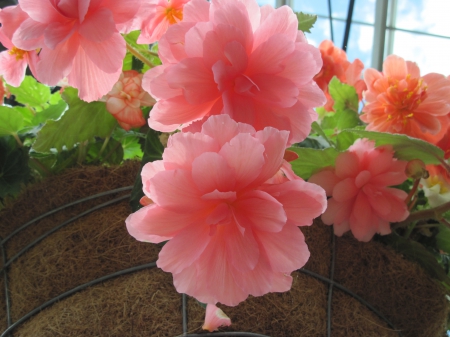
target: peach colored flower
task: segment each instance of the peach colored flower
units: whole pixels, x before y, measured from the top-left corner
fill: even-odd
[[[328,90],[328,85],[332,78],[336,76],[341,82],[349,85],[354,86],[360,101],[362,98],[362,92],[367,88],[361,76],[362,71],[364,67],[363,63],[359,59],[355,59],[351,64],[348,60],[346,53],[341,49],[335,46],[332,41],[324,40],[319,46],[319,48],[323,62],[323,65],[320,71],[314,78],[314,80],[326,95],[327,101],[324,107],[325,107],[326,111],[333,111],[334,102]]]
[[[21,10],[20,6],[9,6],[0,11],[0,24],[2,25],[0,28],[0,42],[7,50],[0,53],[0,76],[2,76],[8,84],[17,87],[21,84],[25,76],[27,65],[36,77],[36,70],[35,68],[38,58],[36,51],[28,51],[20,49],[14,46],[11,40],[15,31],[17,30],[20,25],[28,16]]]
[[[169,240],[161,250],[157,264],[162,269],[173,274],[174,284],[178,292],[189,294],[204,303],[214,304],[218,302],[233,306],[246,299],[248,295],[259,296],[269,292],[282,292],[290,289],[292,280],[290,273],[304,265],[310,256],[302,233],[298,227],[311,225],[313,219],[323,213],[326,203],[325,193],[321,187],[308,183],[297,177],[292,180],[271,179],[283,165],[283,157],[289,133],[269,127],[257,132],[249,125],[235,122],[227,115],[211,116],[203,125],[200,133],[176,133],[169,138],[168,146],[163,153],[163,160],[147,163],[142,170],[143,191],[154,203],[142,208],[128,217],[126,223],[129,233],[138,240],[156,243]]]
[[[390,223],[404,220],[409,214],[405,201],[407,194],[403,190],[387,187],[400,184],[407,179],[405,172],[406,162],[393,158],[394,153],[391,146],[382,146],[375,148],[375,143],[366,139],[359,139],[345,152],[339,154],[334,167],[327,168],[313,175],[308,181],[323,186],[329,198],[327,211],[322,215],[323,222],[328,225],[334,224],[334,231],[336,235],[340,236],[350,229],[357,240],[367,242],[377,233],[384,235],[391,233]]]
[[[79,89],[79,95],[83,100],[90,101],[97,100],[107,93],[118,79],[122,69],[122,64],[126,51],[125,41],[120,34],[128,23],[133,20],[140,6],[141,0],[80,0],[76,1],[48,0],[20,0],[21,9],[29,16],[22,23],[13,36],[13,44],[24,50],[34,50],[41,47],[40,60],[36,69],[40,81],[49,85],[55,85],[66,76],[70,85]]]
[[[439,165],[427,165],[426,167],[429,174],[429,178],[421,180],[421,184],[425,194],[431,207],[436,207],[450,201],[450,175],[443,166]]]
[[[289,144],[301,141],[309,134],[311,123],[317,119],[317,115],[313,108],[321,105],[326,101],[323,93],[312,80],[314,75],[319,71],[322,64],[319,51],[314,47],[308,44],[302,32],[298,31],[298,18],[289,7],[285,6],[276,9],[266,6],[260,8],[255,0],[212,0],[211,3],[201,0],[192,0],[184,6],[182,22],[171,26],[159,41],[159,53],[163,64],[150,70],[144,75],[143,86],[157,101],[150,115],[149,126],[160,131],[172,131],[212,115],[227,114],[237,121],[252,125],[257,130],[261,130],[268,126],[290,131]]]
[[[183,17],[183,6],[191,0],[149,0],[143,4],[143,13],[141,14],[144,18],[141,25],[141,33],[137,42],[143,44],[149,44],[158,41],[167,30],[169,26],[182,21]]]
[[[363,109],[361,120],[368,124],[366,130],[404,134],[436,144],[444,135],[449,128],[449,120],[447,116],[450,110],[450,80],[439,74],[431,73],[420,77],[420,69],[416,64],[394,55],[389,55],[384,62],[382,73],[374,69],[365,70],[364,77],[368,89],[364,94],[367,103]]]
[[[205,318],[205,322],[203,326],[202,327],[203,330],[207,330],[211,332],[216,331],[221,326],[229,326],[231,325],[231,321],[229,317],[219,308],[213,304],[207,304]]]
[[[150,106],[154,105],[155,101],[147,92],[143,90],[141,85],[143,75],[137,71],[131,70],[130,71],[126,71],[121,74],[118,82],[113,87],[113,88],[104,98],[107,110],[116,118],[120,126],[126,130],[129,130],[134,127],[139,127],[146,124],[141,107],[142,106]]]

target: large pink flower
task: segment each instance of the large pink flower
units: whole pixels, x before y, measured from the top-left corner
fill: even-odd
[[[35,69],[38,58],[36,51],[28,51],[20,49],[14,46],[11,40],[15,31],[17,30],[20,25],[28,16],[21,10],[20,6],[9,6],[0,11],[0,24],[2,25],[0,29],[0,43],[9,50],[7,50],[0,53],[0,76],[2,76],[8,84],[13,86],[18,87],[24,79],[27,66],[29,65],[32,72],[36,77],[36,69]]]
[[[334,224],[334,233],[339,236],[351,229],[353,234],[358,240],[367,242],[377,233],[384,235],[391,233],[390,223],[404,220],[409,214],[405,201],[407,194],[403,190],[387,187],[400,184],[407,179],[405,172],[406,162],[393,158],[394,153],[391,146],[383,146],[375,148],[374,142],[366,139],[359,139],[345,152],[338,155],[335,166],[321,171],[314,175],[308,180],[323,187],[330,198],[326,212],[322,216],[323,222],[328,225]]]
[[[13,38],[13,43],[20,48],[26,50],[42,49],[40,53],[40,61],[37,66],[39,80],[49,85],[55,85],[66,76],[70,85],[79,89],[79,97],[87,101],[97,100],[108,92],[119,78],[122,68],[122,64],[126,51],[125,41],[120,34],[128,23],[133,20],[140,6],[141,0],[34,0],[20,0],[20,5],[23,11],[29,16],[20,26]]]
[[[289,7],[285,6],[275,9],[269,6],[259,7],[255,0],[213,0],[209,3],[203,0],[192,0],[184,6],[182,22],[171,26],[159,41],[159,52],[163,65],[153,68],[144,75],[143,87],[158,101],[150,113],[149,126],[161,131],[171,131],[208,116],[219,114],[228,114],[236,121],[250,124],[257,130],[261,130],[268,126],[290,131],[289,143],[301,141],[308,135],[312,122],[318,118],[313,108],[325,104],[325,98],[323,93],[313,80],[314,75],[321,69],[322,61],[318,49],[308,44],[302,32],[298,31],[298,18]]]
[[[173,274],[175,288],[181,293],[186,293],[205,303],[214,304],[218,302],[233,306],[246,299],[247,295],[260,296],[269,292],[289,291],[292,281],[291,272],[302,267],[309,258],[309,252],[302,233],[298,227],[312,225],[312,219],[323,213],[326,203],[325,193],[321,187],[308,183],[297,177],[293,180],[273,178],[284,163],[283,156],[289,133],[269,127],[257,132],[249,125],[235,122],[227,115],[211,116],[203,125],[202,131],[197,133],[177,133],[170,138],[162,160],[146,164],[141,172],[145,195],[154,202],[129,216],[126,222],[129,233],[139,240],[156,243],[169,240],[161,250],[157,264],[162,269]],[[288,169],[285,162],[284,170]]]
[[[141,33],[138,39],[138,43],[146,44],[153,43],[160,39],[170,26],[183,20],[183,7],[189,0],[148,0],[143,5],[143,9],[142,13],[143,17],[141,28]]]
[[[104,98],[107,110],[116,118],[120,126],[126,130],[130,130],[130,128],[143,126],[146,123],[140,106],[151,106],[156,102],[147,92],[142,89],[141,84],[143,75],[135,70],[129,70],[131,71],[126,71],[121,74],[118,82],[113,87],[113,88]]]
[[[364,94],[367,103],[363,109],[361,120],[368,124],[366,129],[375,131],[404,134],[436,144],[444,135],[447,131],[449,126],[449,120],[447,116],[450,110],[450,80],[440,74],[432,73],[421,76],[419,68],[416,64],[394,55],[389,55],[384,62],[382,73],[374,69],[365,70],[364,77],[368,89]]]

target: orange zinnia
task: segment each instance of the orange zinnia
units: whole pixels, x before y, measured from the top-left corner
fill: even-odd
[[[419,68],[416,63],[408,61],[394,55],[389,55],[384,62],[382,73],[374,69],[365,70],[364,77],[368,89],[364,94],[367,103],[363,109],[361,120],[368,124],[366,130],[404,134],[425,140],[434,144],[443,138],[449,126],[450,98],[450,80],[441,74],[431,73],[421,77]]]

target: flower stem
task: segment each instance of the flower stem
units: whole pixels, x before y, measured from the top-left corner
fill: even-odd
[[[401,222],[397,223],[393,226],[394,230],[395,228],[406,227],[412,222],[421,220],[432,219],[439,221],[442,219],[442,214],[450,210],[450,202],[447,202],[437,207],[431,209],[423,210],[412,213],[408,216],[408,218]]]
[[[151,62],[136,49],[127,42],[126,41],[127,50],[135,57],[145,64],[152,68],[156,66],[151,63]],[[151,52],[152,56],[154,53],[149,51],[150,54]]]
[[[23,147],[23,144],[19,137],[17,133],[13,133],[15,134],[12,134],[14,138],[20,147]]]

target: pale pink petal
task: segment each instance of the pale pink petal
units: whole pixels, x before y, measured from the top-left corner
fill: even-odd
[[[308,180],[308,182],[316,184],[322,187],[325,191],[327,196],[332,196],[333,189],[340,180],[336,175],[333,168],[328,168],[323,170],[312,175]]]
[[[358,157],[355,153],[351,152],[346,152],[339,154],[336,160],[335,166],[337,167],[335,172],[338,177],[342,179],[348,177],[354,177],[358,174],[360,169],[360,165]]]
[[[179,169],[177,170],[163,171],[156,174],[151,180],[149,198],[153,200],[155,203],[168,210],[186,213],[194,212],[205,208],[206,202],[202,202],[200,193],[193,182],[189,171]]]
[[[291,81],[282,77],[266,74],[258,74],[251,77],[252,81],[256,84],[258,90],[252,90],[255,99],[262,103],[273,105],[284,108],[291,107],[296,104],[298,100],[299,90]]]
[[[311,83],[311,79],[319,72],[322,64],[322,60],[319,51],[312,46],[305,43],[300,50],[295,50],[283,60],[282,64],[283,70],[278,75],[289,79],[298,86],[303,86],[307,87],[306,85]],[[302,63],[298,61],[302,59]]]
[[[297,226],[307,226],[311,225],[314,219],[322,214],[326,209],[327,205],[327,201],[324,189],[317,185],[298,179],[297,180],[289,181],[280,184],[264,187],[263,190],[271,195],[282,204],[288,220],[293,224]]]
[[[239,133],[246,133],[255,134],[255,129],[249,125],[241,123],[237,123],[233,120],[227,115],[220,115],[213,118],[209,118],[202,124],[201,129],[202,133],[214,138],[218,143],[220,148],[226,143],[227,143]]]
[[[233,174],[225,159],[218,154],[213,152],[205,152],[193,160],[192,165],[192,177],[199,190],[203,193],[211,192],[215,190],[224,191],[230,191],[235,189],[235,179]]]
[[[142,87],[154,97],[158,100],[163,99],[167,99],[183,95],[182,94],[182,89],[176,89],[172,88],[168,85],[167,76],[165,72],[166,66],[159,66],[150,69],[144,74],[142,82]]]
[[[167,243],[163,247],[159,254],[159,257],[157,262],[157,266],[167,272],[178,273],[195,262],[204,251],[209,243],[210,245],[209,226],[198,223],[194,223],[186,227]]]
[[[238,134],[221,148],[219,154],[226,160],[228,164],[234,171],[236,179],[236,184],[242,188],[250,184],[261,172],[264,164],[264,154],[265,149],[263,145],[251,136],[248,134]]]
[[[150,162],[144,165],[141,172],[141,176],[143,185],[143,190],[145,194],[149,197],[150,195],[150,179],[154,177],[157,173],[165,170],[164,164],[164,160],[159,160],[151,162]]]
[[[84,38],[91,41],[95,43],[99,43],[111,38],[111,36],[116,32],[115,23],[111,11],[105,8],[101,8],[91,15],[90,15],[84,20],[79,29],[79,33]]]
[[[287,217],[282,204],[269,194],[262,191],[253,191],[247,193],[234,202],[233,207],[234,215],[239,225],[244,228],[255,228],[260,231],[275,232],[281,231],[286,222]]]
[[[57,45],[64,42],[69,39],[71,35],[75,30],[74,24],[70,24],[58,22],[53,22],[46,27],[44,34],[44,42],[47,47],[51,49],[55,49]]]
[[[27,60],[28,59],[24,58],[17,60],[15,54],[11,55],[8,51],[4,51],[0,53],[0,76],[3,76],[7,84],[17,87],[21,84],[24,78],[27,65]],[[3,103],[3,96],[2,101]]]
[[[259,245],[255,239],[252,230],[246,229],[242,235],[241,231],[236,224],[231,223],[226,225],[222,234],[224,236],[227,253],[227,259],[232,266],[238,271],[245,272],[253,270],[258,262],[260,256],[259,249]]]
[[[44,45],[44,39],[43,35],[47,25],[40,23],[29,18],[24,21],[16,31],[12,38],[12,43],[17,47],[24,50],[34,50],[39,48]]]
[[[219,308],[217,307],[213,304],[207,304],[205,318],[205,322],[203,326],[202,327],[203,330],[207,330],[211,332],[216,331],[221,326],[229,326],[231,325],[231,321],[229,317]]]
[[[306,244],[304,236],[298,227],[288,224],[286,224],[280,232],[273,233],[273,232],[258,231],[254,234],[260,242],[265,252],[272,270],[276,271],[289,273],[303,267],[309,259],[310,253]]]
[[[107,8],[112,12],[115,24],[124,24],[133,19],[136,15],[140,9],[142,1],[140,0],[129,0],[125,1],[121,0],[103,0],[102,5]],[[119,29],[120,32],[120,28]]]
[[[341,202],[343,203],[338,202],[332,198],[328,200],[327,210],[323,214],[321,218],[324,223],[328,225],[338,225],[348,220],[351,214],[353,206],[353,200],[346,202]]]
[[[129,216],[126,220],[126,224],[128,232],[139,241],[158,243],[171,239],[176,235],[184,228],[188,226],[197,219],[195,216],[168,211],[154,204],[142,208]]]
[[[38,22],[44,23],[48,23],[58,21],[63,21],[67,19],[55,8],[51,1],[47,0],[38,1],[30,0],[20,0],[20,6],[24,12],[26,12],[30,17],[32,19]]]
[[[371,240],[374,235],[377,231],[377,228],[373,224],[374,217],[373,214],[373,210],[365,194],[361,193],[357,196],[355,201],[350,219],[350,227],[355,238],[360,241],[367,242]]]
[[[418,66],[415,62],[407,61],[406,60],[407,71],[410,76],[414,78],[419,78],[420,76],[420,70]]]
[[[163,160],[164,160],[166,169],[174,169],[178,168],[191,169],[194,159],[206,152],[218,152],[220,148],[217,143],[212,137],[199,133],[192,134],[186,133],[178,133],[171,136],[168,141],[168,145],[163,154]]]
[[[67,77],[71,70],[73,61],[79,49],[78,41],[78,37],[75,35],[70,39],[59,45],[53,50],[47,48],[43,48],[40,53],[40,58],[36,70],[40,81],[48,85],[53,86],[65,77]]]
[[[209,20],[209,15],[210,3],[204,0],[192,0],[187,2],[183,9],[183,20],[189,22],[205,22]]]
[[[89,57],[90,61],[83,61],[86,62],[91,62],[102,71],[112,74],[121,73],[123,60],[126,53],[126,49],[125,42],[121,35],[117,33],[114,33],[107,39],[101,42],[96,42],[80,37],[80,47],[84,50],[86,55]],[[110,84],[110,89],[111,89],[117,80]]]
[[[292,41],[296,41],[295,40],[297,36],[298,26],[298,21],[296,16],[293,12],[292,9],[286,6],[284,6],[277,9],[270,14],[268,16],[261,24],[258,28],[255,33],[255,38],[253,46],[253,51],[262,43],[272,36],[276,34],[282,34]]]

